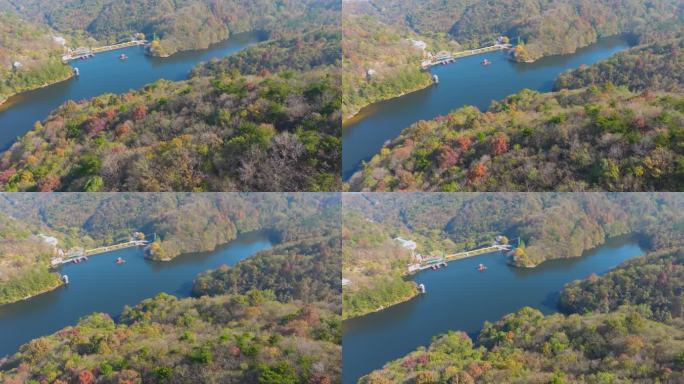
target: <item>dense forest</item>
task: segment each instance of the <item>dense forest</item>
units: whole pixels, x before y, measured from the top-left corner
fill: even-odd
[[[675,194],[621,194],[599,193],[575,194],[445,194],[423,193],[396,194],[386,193],[368,193],[343,196],[344,211],[342,232],[343,277],[349,280],[349,284],[343,287],[343,317],[347,318],[362,315],[409,299],[416,294],[415,285],[405,279],[412,261],[410,252],[402,247],[394,238],[398,236],[417,242],[416,253],[426,256],[439,256],[489,245],[498,234],[513,239],[514,250],[505,256],[512,266],[532,268],[550,259],[579,257],[586,251],[602,244],[609,238],[621,236],[636,236],[647,250],[656,250],[684,245],[682,207],[684,201]]]
[[[329,228],[327,236],[299,240],[277,245],[270,250],[261,252],[254,256],[239,263],[234,267],[225,266],[199,275],[193,285],[193,294],[197,296],[244,293],[252,289],[271,290],[280,301],[299,300],[306,302],[323,301],[332,303],[340,301],[340,259],[341,245],[338,220],[331,220],[326,222],[319,222],[320,226],[326,224]]]
[[[213,65],[195,72],[203,74],[183,82],[158,81],[138,91],[120,95],[106,94],[81,103],[68,102],[17,142],[0,160],[0,189],[7,191],[247,191],[322,191],[339,190],[341,149],[340,136],[340,75],[334,66],[340,59],[332,52],[339,41],[334,30],[313,32],[302,39],[291,39],[284,43],[266,42],[247,51],[226,66]],[[256,60],[274,45],[279,46],[277,53],[283,65],[303,61],[316,66],[313,70],[298,72],[288,70],[270,74],[267,68],[247,70],[261,66]],[[328,48],[323,55],[319,50],[299,48],[306,43]]]
[[[83,247],[88,248],[117,243],[127,239],[136,231],[157,235],[157,241],[149,248],[148,257],[155,260],[168,260],[185,253],[209,251],[236,238],[238,234],[259,230],[270,231],[276,242],[288,243],[323,237],[339,236],[340,196],[320,194],[303,195],[297,194],[216,194],[208,195],[186,194],[16,194],[0,196],[0,264],[9,268],[0,275],[0,303],[11,302],[55,287],[60,282],[48,269],[50,259],[57,251],[52,247],[46,247],[36,235],[45,234],[53,236],[59,241],[57,247],[66,250]],[[301,257],[301,263],[310,261],[309,257],[300,256],[317,250],[315,242],[308,247],[283,248],[281,253],[274,253],[266,259],[274,268],[279,261],[293,254],[291,263]],[[321,254],[315,257],[332,258],[336,252],[324,243],[320,245]],[[319,265],[328,273],[326,283],[330,282],[331,269],[336,267],[335,263]],[[278,293],[277,286],[263,286]],[[310,268],[318,268],[319,264],[314,263]]]
[[[566,317],[560,314],[546,316],[533,308],[525,308],[494,323],[486,323],[475,344],[465,333],[453,332],[435,337],[432,343],[388,364],[382,369],[361,378],[359,383],[370,384],[410,383],[431,384],[448,382],[455,383],[546,383],[562,384],[579,383],[651,383],[655,382],[676,383],[684,380],[684,362],[682,358],[684,331],[680,326],[660,323],[647,319],[650,315],[648,309],[639,307],[624,307],[617,311],[606,314],[571,315]]]
[[[595,85],[601,86],[610,83],[617,86],[624,86],[633,91],[660,90],[668,92],[675,92],[680,94],[684,92],[684,38],[660,41],[652,44],[639,46],[617,54],[608,59],[588,67],[584,67],[562,74],[557,80],[555,85],[556,89],[575,89]]]
[[[585,280],[575,282],[565,287],[561,296],[560,305],[563,310],[574,313],[605,312],[613,311],[624,305],[644,305],[649,307],[652,318],[656,320],[669,322],[676,318],[684,318],[684,248],[666,249],[624,263],[615,269],[602,276],[593,275]],[[684,231],[680,222],[679,234],[681,238]]]
[[[62,33],[72,33],[92,38],[100,45],[130,39],[135,33],[143,33],[152,43],[150,50],[153,55],[165,56],[184,50],[207,48],[211,44],[227,39],[231,34],[250,31],[262,31],[276,37],[310,18],[335,20],[336,11],[330,11],[339,8],[339,4],[332,1],[300,1],[240,0],[220,1],[202,0],[170,1],[135,0],[123,2],[114,0],[31,0],[18,2],[7,0],[0,0],[0,10],[12,11],[31,21],[48,26]]]
[[[52,335],[36,339],[22,346],[19,352],[0,365],[0,379],[6,384],[36,382],[65,383],[202,383],[313,383],[318,384],[339,383],[341,375],[341,336],[339,315],[325,303],[305,304],[298,301],[278,302],[271,291],[252,290],[243,295],[235,295],[182,299],[163,293],[125,310],[116,323],[108,314],[92,314],[81,319],[76,325],[64,328]]]
[[[488,111],[482,112],[473,107],[465,107],[429,121],[418,121],[387,145],[349,180],[348,189],[356,191],[557,191],[585,191],[596,190],[619,191],[678,191],[684,189],[684,154],[682,145],[684,120],[684,99],[682,95],[651,91],[638,93],[608,85],[551,93],[541,93],[525,90],[492,104]]]
[[[23,91],[40,87],[51,83],[69,78],[72,74],[71,68],[62,64],[61,59],[64,49],[53,37],[57,36],[55,32],[46,27],[30,23],[9,12],[4,12],[0,5],[0,106],[10,96]],[[36,51],[42,53],[37,55]]]
[[[205,64],[196,66],[191,73],[191,77],[228,75],[236,71],[244,75],[255,75],[288,71],[309,71],[322,66],[339,67],[342,58],[341,45],[341,33],[338,25],[327,25],[322,27],[312,27],[294,37],[286,37],[281,39],[269,41],[220,59],[215,59]]]
[[[601,37],[626,33],[632,34],[639,41],[648,42],[663,36],[663,32],[673,28],[683,15],[681,5],[676,0],[661,0],[646,2],[635,0],[616,1],[606,0],[595,1],[579,0],[553,0],[542,2],[527,0],[477,0],[473,1],[459,0],[385,0],[387,1],[349,2],[344,10],[359,15],[368,15],[386,24],[401,26],[421,35],[429,37],[449,37],[465,49],[476,48],[490,44],[500,35],[510,36],[514,44],[520,42],[526,56],[516,58],[524,61],[554,54],[571,53],[581,47],[591,44]]]

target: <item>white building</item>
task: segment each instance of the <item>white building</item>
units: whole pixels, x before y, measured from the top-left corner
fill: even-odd
[[[409,40],[413,46],[422,50],[425,50],[427,47],[427,43],[423,41],[419,40],[417,40],[409,39]]]
[[[417,244],[414,241],[401,238],[402,237],[398,237],[393,240],[399,241],[403,247],[407,249],[414,250],[417,248]]]
[[[62,46],[66,46],[66,39],[63,37],[59,36],[55,36],[54,35],[53,40],[56,44],[58,44]]]
[[[58,239],[54,237],[42,234],[37,235],[46,243],[53,246],[54,247],[56,247],[58,243]]]

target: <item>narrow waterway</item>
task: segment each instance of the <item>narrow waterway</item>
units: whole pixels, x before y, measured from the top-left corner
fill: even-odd
[[[235,35],[223,42],[215,44],[204,50],[186,51],[175,54],[168,58],[156,58],[145,55],[145,48],[139,46],[101,53],[92,59],[72,61],[71,65],[79,69],[81,76],[43,88],[23,93],[11,98],[0,107],[0,151],[5,151],[21,136],[31,129],[36,121],[42,121],[55,109],[68,100],[78,101],[107,93],[122,93],[140,88],[159,79],[178,81],[186,79],[192,68],[200,63],[230,55],[259,42],[263,36],[259,33],[244,33]],[[121,54],[128,55],[128,60],[119,60]]]
[[[0,306],[0,357],[15,353],[21,345],[37,337],[52,333],[68,325],[74,324],[80,318],[93,312],[105,312],[115,316],[120,314],[125,305],[134,305],[161,292],[165,292],[180,297],[187,297],[191,294],[192,282],[199,273],[218,267],[224,264],[232,265],[260,251],[270,248],[272,244],[266,232],[254,232],[241,235],[235,240],[212,252],[188,254],[181,255],[168,262],[156,262],[145,259],[142,248],[130,248],[93,256],[86,262],[78,264],[67,264],[60,269],[60,273],[69,275],[70,283],[55,290],[21,302]],[[117,265],[114,261],[119,257],[126,259],[125,265]]]
[[[501,253],[492,253],[449,263],[447,268],[435,271],[427,270],[415,275],[413,280],[426,285],[426,293],[412,300],[366,316],[345,321],[343,325],[343,383],[348,384],[356,383],[361,376],[381,367],[389,361],[400,357],[423,345],[428,345],[433,337],[451,330],[462,330],[475,337],[485,321],[496,321],[506,314],[514,312],[526,306],[534,307],[547,314],[556,312],[558,297],[564,285],[572,281],[585,278],[593,273],[602,274],[630,258],[642,255],[643,251],[635,240],[627,238],[608,240],[604,245],[585,253],[582,257],[548,261],[532,269],[520,269],[509,266]],[[477,267],[481,262],[489,268],[483,272],[477,271]]]
[[[493,100],[499,100],[526,88],[544,92],[551,91],[555,80],[559,74],[567,70],[576,68],[583,64],[589,65],[605,59],[616,53],[629,47],[628,37],[609,37],[582,49],[573,54],[547,57],[530,64],[510,62],[507,58],[507,53],[499,51],[463,58],[449,65],[433,67],[432,72],[439,76],[439,84],[397,98],[374,104],[362,110],[358,116],[346,123],[343,132],[343,177],[346,181],[358,169],[363,161],[367,161],[381,149],[385,142],[397,137],[406,128],[419,120],[430,119],[466,105],[473,105],[482,110],[487,109]],[[487,58],[493,62],[488,66],[480,65],[483,58]]]

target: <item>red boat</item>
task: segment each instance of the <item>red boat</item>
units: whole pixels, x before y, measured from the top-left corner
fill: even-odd
[[[484,66],[487,66],[491,64],[491,61],[487,59],[485,59],[480,63]]]
[[[120,257],[116,259],[116,264],[120,265],[125,263],[125,260]]]
[[[488,268],[483,264],[479,264],[477,268],[478,271],[484,271]]]

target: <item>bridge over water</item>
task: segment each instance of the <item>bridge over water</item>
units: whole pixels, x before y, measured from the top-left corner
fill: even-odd
[[[63,56],[62,59],[65,62],[76,60],[89,57],[94,54],[109,51],[121,49],[136,46],[144,45],[149,42],[146,40],[139,40],[135,39],[130,41],[116,44],[99,47],[91,48],[79,48],[68,54]]]
[[[415,266],[409,266],[409,271],[423,270],[446,265],[446,262],[450,260],[457,260],[497,251],[510,251],[513,247],[508,244],[503,245],[501,244],[493,244],[493,245],[480,248],[473,250],[460,252],[446,255],[442,257],[437,257],[426,260]]]
[[[51,264],[54,267],[80,260],[95,255],[126,248],[142,246],[146,246],[156,240],[156,233],[149,236],[147,235],[142,239],[131,240],[111,245],[98,247],[93,249],[73,251],[68,254],[64,257],[52,259]],[[154,239],[151,241],[145,240],[148,238]]]
[[[422,66],[425,68],[438,65],[450,63],[454,61],[458,58],[466,57],[494,51],[512,49],[514,45],[510,44],[493,44],[495,45],[475,49],[462,51],[451,53],[447,55],[443,55],[436,58],[429,63]]]

